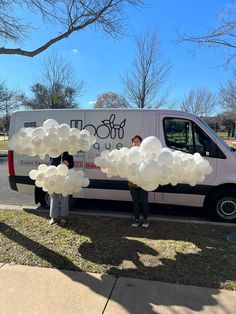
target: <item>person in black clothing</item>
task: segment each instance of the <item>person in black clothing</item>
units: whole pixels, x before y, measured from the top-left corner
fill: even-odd
[[[137,227],[141,226],[144,228],[148,228],[149,226],[148,218],[149,212],[148,196],[148,192],[144,190],[140,187],[129,181],[128,180],[128,184],[133,203],[134,221],[132,224],[132,227]],[[139,135],[135,135],[132,139],[132,146],[140,146],[142,139]],[[142,208],[142,211],[143,219],[141,222],[140,217],[140,213]]]
[[[49,223],[49,224],[53,224],[57,222],[62,222],[60,223],[64,224],[68,221],[67,220],[69,213],[69,198],[68,196],[64,197],[60,194],[53,193],[51,196],[50,203],[50,215],[51,219]],[[69,169],[74,167],[74,161],[73,156],[68,153],[69,152],[64,152],[63,154],[58,157],[50,159],[50,165],[58,166],[62,163],[66,165]]]

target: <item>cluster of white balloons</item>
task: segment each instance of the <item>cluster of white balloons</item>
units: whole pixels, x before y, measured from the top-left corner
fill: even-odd
[[[79,193],[83,187],[87,187],[89,184],[89,179],[84,176],[84,172],[79,170],[77,171],[73,169],[69,169],[65,164],[61,164],[56,167],[52,165],[48,166],[45,164],[41,164],[38,168],[30,171],[29,176],[32,180],[35,180],[35,185],[43,189],[43,191],[47,192],[50,194],[54,193],[61,194],[65,196],[75,193]]]
[[[161,143],[157,137],[151,136],[144,139],[139,147],[134,145],[131,149],[124,147],[119,150],[115,149],[111,151],[105,150],[101,152],[100,156],[96,157],[94,162],[96,166],[100,167],[102,172],[106,173],[107,177],[118,176],[122,178],[126,178],[146,191],[153,191],[157,189],[159,185],[171,184],[175,186],[179,183],[185,183],[193,186],[204,181],[206,175],[208,175],[212,172],[212,168],[208,161],[203,158],[199,153],[191,154],[178,151],[173,151],[168,148],[162,148]]]
[[[70,128],[69,125],[64,123],[59,125],[57,121],[53,119],[47,119],[43,124],[43,126],[34,128],[21,128],[18,132],[14,134],[12,138],[9,142],[9,148],[13,150],[18,154],[23,154],[27,155],[31,157],[38,155],[40,159],[44,159],[47,153],[51,157],[55,158],[59,156],[66,151],[71,155],[75,155],[79,151],[89,151],[91,147],[96,141],[95,136],[90,134],[87,130],[80,130],[76,128]]]

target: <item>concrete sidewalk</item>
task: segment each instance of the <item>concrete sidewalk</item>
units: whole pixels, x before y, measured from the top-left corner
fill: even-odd
[[[128,313],[141,314],[153,313],[164,314],[190,314],[194,313],[203,314],[236,314],[236,291],[231,291],[173,284],[129,278],[116,278],[112,276],[103,274],[103,275],[81,272],[68,271],[53,269],[16,265],[0,264],[0,294],[1,314],[47,314],[55,313],[60,314],[124,314]]]

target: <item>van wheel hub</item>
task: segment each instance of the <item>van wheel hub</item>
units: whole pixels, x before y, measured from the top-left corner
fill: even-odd
[[[217,211],[219,215],[225,219],[231,219],[236,218],[236,199],[232,197],[223,197],[217,204]]]

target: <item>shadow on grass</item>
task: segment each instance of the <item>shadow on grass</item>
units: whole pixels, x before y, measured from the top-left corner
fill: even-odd
[[[72,230],[79,235],[83,235],[90,238],[91,242],[82,243],[78,248],[78,253],[84,259],[100,265],[105,265],[107,273],[118,277],[124,276],[169,282],[205,286],[216,288],[222,287],[222,283],[229,281],[236,281],[236,272],[235,268],[236,260],[236,246],[227,241],[227,235],[232,231],[231,227],[175,222],[151,222],[150,228],[147,230],[140,228],[131,228],[131,220],[108,217],[84,216],[73,216],[67,228]],[[147,260],[145,264],[140,260],[143,255]],[[35,215],[42,215],[42,213],[33,211]],[[163,252],[158,252],[158,247]]]
[[[118,277],[124,277],[143,278],[152,280],[190,284],[204,286],[206,282],[213,287],[219,287],[219,282],[230,275],[224,271],[229,265],[228,258],[233,257],[230,266],[232,273],[228,279],[235,278],[235,251],[230,251],[232,247],[224,241],[225,229],[220,227],[186,224],[153,222],[147,231],[141,228],[135,229],[130,228],[130,222],[123,219],[104,217],[86,217],[82,216],[69,223],[67,229],[90,238],[91,243],[83,243],[77,248],[78,252],[84,259],[97,264],[104,264],[108,267],[106,273]],[[68,258],[53,251],[28,238],[1,222],[0,230],[4,235],[47,261],[55,268],[61,268],[73,270],[80,270],[78,266],[74,265]],[[188,297],[178,299],[170,297],[160,298],[158,292],[147,294],[146,291],[141,291],[143,306],[145,313],[154,313],[151,304],[172,306],[176,305],[186,307],[199,312],[205,305],[214,306],[218,304],[214,296],[220,292],[216,290],[205,290],[203,299],[198,298],[197,302],[192,303]],[[171,248],[173,241],[190,242],[198,249],[196,253],[185,252],[181,246],[182,252],[176,252],[174,258],[160,256],[155,242],[160,240],[167,240]],[[124,287],[123,298],[114,291],[109,298],[120,304],[127,309],[129,313],[134,313],[134,309],[125,297],[125,293],[130,291],[128,286]],[[89,286],[94,292],[100,293],[97,289],[98,279],[93,278],[87,273]],[[146,256],[147,260],[145,265],[141,259],[142,254]],[[129,263],[130,267],[123,267],[125,263]],[[105,276],[101,276],[101,283],[105,280]],[[144,243],[139,239],[145,239]],[[228,245],[227,250],[223,249]],[[58,259],[63,261],[58,263]],[[156,263],[152,263],[156,258]]]
[[[52,250],[33,240],[25,236],[18,231],[14,229],[10,226],[2,222],[0,222],[0,232],[7,238],[12,241],[13,241],[23,247],[29,251],[30,251],[42,259],[48,262],[53,268],[64,269],[68,269],[75,270],[79,271],[80,269],[70,261],[67,257],[60,254]]]

